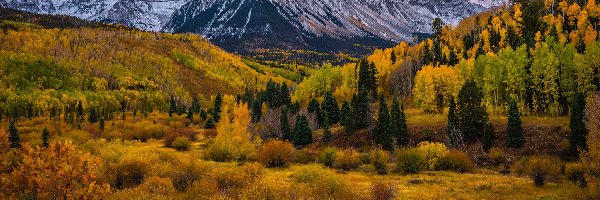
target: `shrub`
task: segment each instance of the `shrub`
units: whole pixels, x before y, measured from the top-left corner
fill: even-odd
[[[585,175],[585,166],[581,163],[567,163],[565,167],[565,174],[569,179],[570,180],[582,187],[584,187],[588,184],[586,184]]]
[[[172,144],[173,148],[174,148],[178,151],[186,151],[190,150],[191,146],[191,144],[190,140],[186,137],[184,137],[180,136],[175,139]]]
[[[370,159],[370,163],[374,166],[378,173],[383,174],[387,173],[387,165],[389,158],[387,152],[380,148],[376,148],[378,149],[371,150],[369,154]]]
[[[295,148],[290,143],[285,141],[279,140],[272,140],[262,145],[258,153],[258,158],[260,162],[264,165],[268,167],[284,167],[288,166],[292,158]]]
[[[441,170],[453,171],[461,173],[471,172],[475,170],[476,167],[472,160],[466,153],[455,150],[452,150],[444,156],[439,159],[437,164],[436,169]]]
[[[360,156],[360,155],[356,150],[352,149],[346,149],[346,150],[335,152],[337,153],[333,156],[335,157],[334,163],[334,167],[342,170],[347,171],[353,170],[359,167],[361,163]]]
[[[421,143],[417,145],[416,149],[418,152],[423,158],[427,163],[427,167],[431,170],[435,169],[438,161],[441,157],[445,156],[448,152],[447,148],[444,144],[440,143],[435,143],[426,141]]]
[[[308,196],[304,199],[354,199],[352,190],[350,191],[345,182],[338,176],[332,172],[322,167],[321,165],[312,164],[310,165],[306,165],[302,167],[293,174],[291,176],[293,183],[296,184],[293,188],[300,189],[306,188],[307,191],[296,191],[300,194]]]
[[[184,163],[180,166],[173,169],[169,176],[173,182],[173,186],[179,191],[184,191],[189,187],[202,178],[208,177],[208,173],[212,172],[212,167],[210,164],[194,160]]]
[[[396,189],[393,184],[390,183],[377,181],[373,183],[371,189],[371,193],[372,199],[381,200],[391,200],[395,198],[396,194]]]
[[[219,191],[221,191],[221,193],[225,193],[241,189],[248,185],[252,184],[262,176],[263,170],[262,166],[259,164],[246,164],[240,168],[241,167],[236,167],[220,169],[214,171],[213,176]]]
[[[304,164],[308,164],[313,163],[317,161],[317,156],[316,154],[305,149],[301,149],[303,150],[296,150],[293,155],[293,158],[295,163]]]
[[[426,164],[426,163],[423,157],[417,150],[413,149],[402,149],[396,151],[396,158],[397,170],[404,173],[418,173]]]
[[[335,155],[337,151],[336,148],[332,147],[326,147],[321,151],[320,158],[320,162],[327,167],[333,167],[333,166],[335,159]]]
[[[534,157],[530,159],[527,163],[527,171],[531,177],[535,184],[535,185],[539,187],[544,186],[548,178],[554,178],[560,174],[560,166],[557,164],[561,161],[555,157],[541,156],[537,156],[539,157]]]
[[[497,148],[493,147],[495,148],[491,148],[488,154],[491,164],[495,165],[499,165],[505,162],[505,155],[503,151],[501,149]]]
[[[171,179],[167,178],[163,178],[155,176],[152,176],[147,179],[144,183],[139,186],[136,190],[140,191],[141,194],[148,193],[154,196],[165,196],[163,197],[171,196],[176,192],[175,188],[173,186]]]

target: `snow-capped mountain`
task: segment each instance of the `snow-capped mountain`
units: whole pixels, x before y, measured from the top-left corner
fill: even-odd
[[[0,4],[13,8],[37,13],[69,15],[91,20],[117,23],[151,31],[190,32],[202,34],[228,50],[237,51],[264,48],[299,48],[332,51],[346,50],[364,46],[386,46],[402,40],[411,40],[416,33],[430,33],[432,19],[439,17],[448,24],[456,24],[463,18],[485,10],[490,7],[504,3],[508,0],[0,0]]]

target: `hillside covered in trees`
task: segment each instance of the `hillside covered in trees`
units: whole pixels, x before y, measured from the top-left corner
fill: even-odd
[[[145,32],[125,27],[94,23],[62,16],[37,15],[0,9],[0,148],[0,199],[79,199],[83,198],[118,199],[493,199],[597,199],[600,195],[600,117],[600,46],[599,40],[600,6],[594,1],[537,1],[520,1],[465,19],[456,27],[446,26],[438,18],[431,23],[436,33],[430,38],[414,44],[403,42],[392,48],[377,50],[361,60],[339,66],[327,63],[312,67],[242,58],[219,49],[197,35]]]

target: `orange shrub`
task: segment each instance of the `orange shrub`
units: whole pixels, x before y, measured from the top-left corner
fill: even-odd
[[[284,167],[288,166],[291,160],[294,153],[294,149],[293,145],[288,142],[280,140],[272,140],[262,145],[258,153],[258,158],[261,163],[268,167]]]
[[[69,141],[60,141],[62,142],[52,143],[48,148],[38,147],[32,148],[25,144],[21,150],[22,162],[7,176],[9,180],[0,182],[2,188],[11,192],[7,195],[12,199],[18,196],[36,199],[83,199],[91,196],[102,199],[110,193],[109,185],[105,184],[103,185],[96,182],[96,173],[101,160],[89,154],[80,151]]]

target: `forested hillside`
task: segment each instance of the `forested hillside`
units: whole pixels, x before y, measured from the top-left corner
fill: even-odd
[[[172,34],[145,32],[123,27],[92,23],[67,17],[53,19],[49,16],[37,15],[2,10],[4,19],[19,20],[15,21],[1,21],[0,26],[3,30],[0,34],[0,62],[4,67],[0,69],[2,74],[0,104],[3,116],[17,117],[42,115],[51,112],[75,112],[74,107],[81,102],[86,110],[93,108],[98,109],[103,113],[124,109],[137,110],[144,114],[156,110],[166,110],[168,101],[173,98],[182,105],[189,107],[194,97],[208,101],[210,96],[220,92],[228,94],[240,93],[246,88],[251,90],[264,88],[268,81],[285,82],[286,70],[270,71],[271,69],[248,61],[219,49],[197,35]],[[65,24],[58,25],[59,21]],[[33,22],[25,23],[19,21]]]

